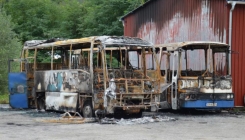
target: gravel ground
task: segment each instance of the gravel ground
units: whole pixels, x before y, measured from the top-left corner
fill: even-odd
[[[40,140],[38,139],[53,140],[57,139],[60,140],[64,139],[75,140],[79,139],[86,140],[129,140],[168,140],[217,140],[221,140],[225,139],[232,140],[241,140],[245,139],[245,115],[241,113],[239,114],[233,114],[226,112],[218,113],[199,113],[195,114],[183,113],[173,113],[163,112],[156,116],[145,117],[134,119],[135,118],[127,119],[115,119],[107,118],[102,120],[103,124],[92,121],[85,121],[88,123],[67,123],[55,121],[53,120],[60,120],[61,113],[45,112],[38,112],[35,110],[17,110],[2,108],[0,108],[0,140],[6,140],[10,139],[21,140]]]

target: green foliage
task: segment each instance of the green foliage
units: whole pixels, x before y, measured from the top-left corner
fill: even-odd
[[[112,68],[120,68],[121,67],[121,63],[119,62],[118,58],[114,57],[113,55],[111,60],[111,55],[109,54],[107,54],[106,57],[107,66],[109,67]],[[110,67],[110,63],[111,63],[111,67]]]
[[[22,42],[30,40],[38,39],[36,40],[55,38],[77,38],[89,36],[106,35],[123,35],[123,27],[121,21],[118,20],[128,12],[134,9],[143,3],[146,0],[107,0],[103,1],[99,0],[10,0],[6,1],[4,0],[0,0],[0,5],[6,9],[8,15],[12,16],[12,21],[15,23],[14,30]],[[44,52],[38,55],[37,61],[42,62],[50,62],[50,54]]]
[[[0,46],[1,44],[0,53],[0,65],[2,66],[0,69],[0,93],[7,93],[7,63],[8,59],[19,58],[22,46],[18,39],[19,38],[22,42],[35,39],[48,39],[57,37],[64,38],[76,38],[88,36],[105,35],[123,35],[123,27],[119,19],[128,12],[134,9],[144,2],[146,0],[103,0],[105,1],[97,0],[0,0]],[[37,62],[50,62],[50,53],[42,52],[38,55]],[[116,66],[118,62],[114,57],[112,64]],[[5,7],[6,13],[1,9]],[[17,69],[18,67],[13,68]]]
[[[142,0],[108,0],[104,1],[92,0],[84,0],[83,6],[86,11],[86,13],[82,19],[81,20],[79,26],[79,32],[83,32],[83,36],[104,35],[123,35],[123,27],[121,21],[119,21],[121,16],[137,7],[141,4]]]
[[[0,94],[0,104],[5,104],[9,103],[9,95],[7,94]]]
[[[8,14],[12,16],[13,22],[16,23],[14,30],[19,36],[23,42],[27,40],[38,39],[46,39],[58,37],[63,38],[76,38],[88,36],[103,35],[123,35],[123,28],[122,24],[119,20],[121,16],[132,10],[145,2],[145,0],[107,0],[103,1],[95,0],[9,0],[8,2],[1,0],[0,2],[6,9]]]
[[[10,16],[7,16],[5,12],[1,9],[0,10],[0,46],[1,44],[0,53],[0,63],[1,67],[0,68],[0,93],[7,93],[7,83],[8,73],[8,69],[7,65],[8,59],[19,58],[20,56],[21,49],[21,45],[18,39],[17,38],[16,34],[12,31],[13,27]]]
[[[6,5],[7,13],[11,15],[13,20],[16,24],[15,29],[16,33],[20,35],[20,38],[24,41],[34,39],[45,39],[54,37],[60,33],[60,29],[59,25],[62,20],[64,19],[62,14],[59,10],[55,3],[50,0],[17,0],[19,1],[14,0],[10,0]]]
[[[79,32],[78,28],[78,24],[80,20],[84,14],[84,10],[80,1],[76,0],[21,0],[15,1],[17,0],[10,0],[5,6],[9,15],[13,16],[13,20],[16,24],[14,30],[20,37],[23,42],[27,40],[38,39],[63,38],[76,38],[82,36],[82,32]]]
[[[85,13],[85,11],[84,7],[83,7],[81,2],[75,0],[71,1],[67,0],[69,1],[64,2],[63,7],[64,8],[60,8],[60,9],[64,15],[65,19],[61,22],[61,31],[63,32],[63,36],[61,37],[68,38],[81,38],[83,36],[83,32],[81,31],[80,33],[79,28],[79,26],[78,26],[80,22],[82,22],[83,17]]]

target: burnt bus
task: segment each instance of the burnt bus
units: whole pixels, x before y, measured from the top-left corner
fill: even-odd
[[[222,43],[218,42],[202,41],[188,41],[186,42],[182,42],[166,44],[155,45],[156,50],[160,50],[157,54],[160,64],[160,68],[162,72],[162,76],[166,79],[163,87],[166,87],[161,94],[161,108],[165,109],[170,108],[175,110],[180,109],[186,109],[217,110],[233,108],[234,106],[234,94],[232,91],[232,78],[230,74],[230,54],[229,45]]]
[[[159,109],[160,101],[160,96],[164,89],[166,77],[162,76],[159,64],[159,60],[155,52],[157,52],[152,44],[139,38],[134,38],[122,36],[95,36],[84,38],[63,40],[59,39],[43,40],[36,40],[26,41],[23,48],[21,58],[17,60],[10,60],[9,63],[16,62],[21,62],[19,73],[9,71],[9,81],[10,105],[14,108],[29,108],[31,107],[40,109],[70,112],[81,112],[84,117],[92,117],[95,111],[101,110],[106,114],[114,114],[118,109],[125,113],[139,113],[143,110],[156,111]]]

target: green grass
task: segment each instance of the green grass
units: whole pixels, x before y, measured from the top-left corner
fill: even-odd
[[[0,94],[0,104],[8,104],[9,102],[9,95],[7,94]]]
[[[240,112],[245,112],[245,107],[235,107],[234,109],[233,107],[233,112],[237,112],[235,113]]]

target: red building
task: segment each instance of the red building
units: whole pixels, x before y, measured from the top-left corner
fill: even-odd
[[[233,91],[235,94],[235,106],[244,106],[245,84],[245,0],[174,0],[149,0],[149,1],[127,14],[121,18],[124,26],[124,36],[139,37],[149,41],[155,44],[159,44],[186,41],[214,41],[223,42],[231,45],[231,74],[233,78]]]

